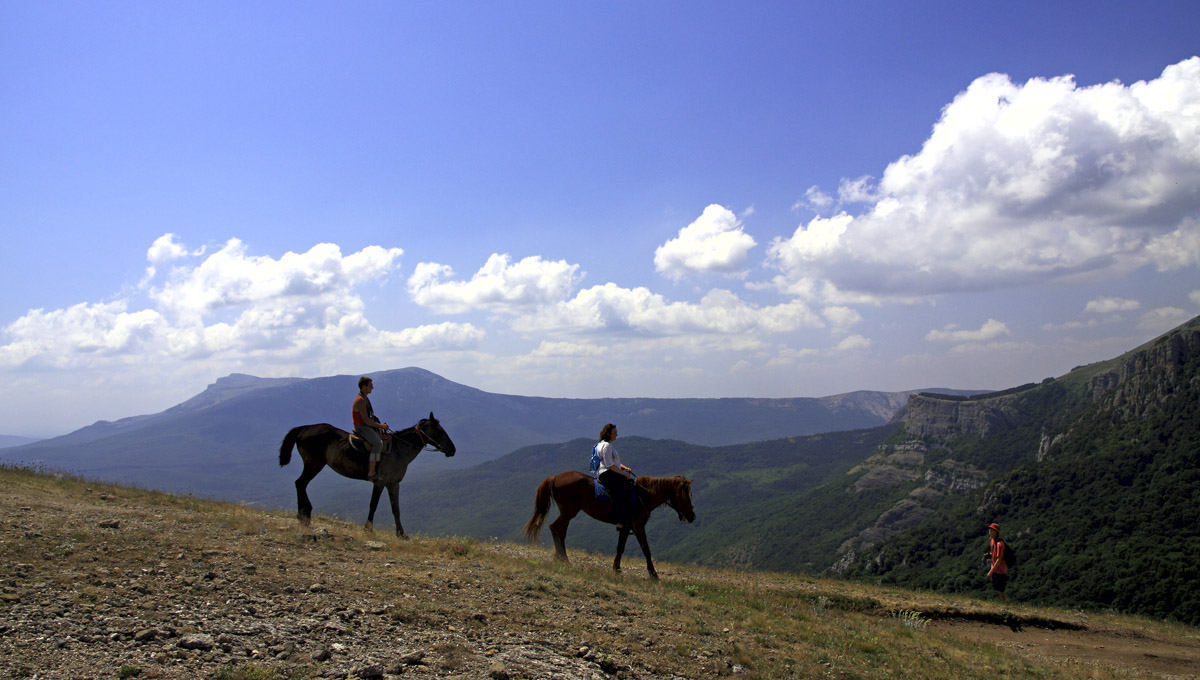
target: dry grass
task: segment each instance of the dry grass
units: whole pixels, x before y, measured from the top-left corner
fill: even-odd
[[[1074,612],[1017,605],[1006,610],[991,602],[790,575],[658,564],[662,581],[650,581],[638,555],[626,560],[623,575],[611,572],[611,556],[574,552],[572,564],[554,563],[551,548],[418,535],[408,542],[319,516],[314,519],[316,541],[289,516],[231,505],[0,467],[1,514],[21,511],[17,517],[56,516],[63,521],[43,524],[38,541],[6,540],[0,544],[0,562],[29,565],[53,587],[68,588],[78,602],[97,602],[112,590],[103,577],[79,579],[78,574],[124,574],[183,556],[209,558],[255,579],[255,586],[280,599],[320,584],[362,609],[385,609],[390,622],[414,629],[447,629],[456,636],[429,649],[440,661],[435,673],[448,676],[466,674],[474,660],[494,653],[499,641],[549,642],[571,656],[587,645],[601,673],[642,677],[845,678],[1091,678],[1168,677],[1154,668],[1100,654],[1058,658],[990,641],[989,631],[1022,627],[1032,638],[1053,626],[1082,628],[1073,634],[1163,641],[1186,651],[1177,669],[1199,669],[1200,637],[1196,629],[1116,615],[1091,615],[1085,621]],[[319,667],[283,668],[269,660],[227,671],[226,677],[316,677]],[[106,516],[121,521],[121,530],[98,537],[93,520]],[[153,610],[138,614],[152,620]]]

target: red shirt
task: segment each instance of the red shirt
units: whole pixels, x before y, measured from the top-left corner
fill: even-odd
[[[1004,553],[1005,545],[1002,539],[990,539],[990,546],[991,558],[993,563],[992,574],[1007,574],[1007,564],[1004,558]]]
[[[355,398],[352,405],[352,414],[353,426],[356,428],[364,424],[365,422],[361,412],[369,409],[367,399],[360,393]],[[361,402],[363,402],[363,409],[359,408]]]

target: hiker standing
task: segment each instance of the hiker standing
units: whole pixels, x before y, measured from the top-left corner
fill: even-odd
[[[988,526],[990,539],[989,550],[989,556],[991,560],[991,567],[987,575],[992,579],[993,588],[999,593],[1002,603],[1007,604],[1006,593],[1006,587],[1008,579],[1008,567],[1005,557],[1006,543],[998,537],[1000,528],[997,523],[993,523]]]
[[[618,436],[617,427],[609,422],[602,428],[596,448],[596,452],[600,459],[597,478],[608,490],[612,503],[612,517],[619,530],[629,525],[633,509],[630,500],[634,485],[634,478],[631,470],[620,462],[619,455],[612,443]]]
[[[368,396],[373,390],[373,382],[371,378],[363,376],[358,380],[359,391],[352,404],[353,431],[369,443],[369,467],[367,477],[369,481],[374,481],[376,476],[376,468],[383,451],[383,443],[380,433],[388,429],[387,423],[380,423],[374,412]]]

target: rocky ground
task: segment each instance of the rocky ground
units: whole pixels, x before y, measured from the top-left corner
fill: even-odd
[[[1038,664],[1072,636],[1071,668],[1107,668],[1088,677],[1193,677],[1200,672],[1200,639],[1192,629],[1159,639],[1145,630],[1075,630],[990,640],[1003,627],[941,619],[925,633],[913,634],[888,615],[856,612],[861,596],[836,593],[832,585],[775,576],[749,577],[659,564],[663,584],[648,583],[642,559],[634,554],[622,576],[611,575],[609,557],[577,554],[571,565],[553,564],[550,548],[417,537],[407,542],[320,517],[307,529],[286,516],[181,497],[0,469],[0,678],[220,678],[226,680],[309,678],[675,679],[721,677],[891,677],[888,664],[921,668],[921,655],[969,659],[936,677],[974,676],[976,650],[992,650],[978,677],[1074,677]],[[786,621],[772,620],[772,601],[780,605]],[[1125,640],[1127,654],[1104,656]],[[911,606],[874,602],[874,608]],[[841,602],[853,614],[831,610]],[[792,606],[809,602],[809,614]]]
[[[390,537],[372,536],[338,523],[302,531],[294,521],[251,511],[234,519],[189,508],[187,501],[167,507],[147,507],[117,491],[84,490],[84,498],[58,498],[6,488],[0,503],[0,547],[6,559],[17,554],[25,561],[7,564],[0,585],[0,678],[384,677],[603,678],[616,674],[669,678],[682,676],[644,666],[630,667],[634,647],[649,649],[654,639],[626,640],[619,632],[623,616],[595,598],[586,605],[596,610],[594,635],[572,634],[553,624],[564,612],[575,617],[581,603],[538,597],[538,586],[471,561],[472,543],[451,541],[446,559],[430,559],[429,546],[410,549]]]

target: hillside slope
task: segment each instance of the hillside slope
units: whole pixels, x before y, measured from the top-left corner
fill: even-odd
[[[893,514],[921,515],[914,522],[873,533],[866,527],[843,545],[838,568],[849,575],[948,592],[967,592],[984,588],[979,566],[988,522],[1000,522],[1002,534],[1019,550],[1020,562],[1009,591],[1013,597],[1045,603],[1094,608],[1110,607],[1200,625],[1200,570],[1194,558],[1200,538],[1200,382],[1200,324],[1197,319],[1117,359],[1079,368],[1059,379],[1005,395],[963,401],[934,396],[915,396],[908,405],[903,431],[887,448],[914,452],[881,491]],[[888,465],[878,457],[858,476],[860,482]]]
[[[629,561],[624,575],[612,575],[609,556],[578,554],[569,566],[550,561],[550,549],[456,539],[417,538],[406,543],[318,517],[311,530],[280,514],[0,467],[0,559],[7,567],[0,584],[0,678],[215,678],[271,680],[343,677],[662,679],[740,677],[750,680],[787,677],[977,679],[1182,677],[1200,672],[1200,635],[1193,629],[1116,616],[1081,617],[1071,612],[1023,607],[1008,611],[968,599],[765,573],[718,571],[659,563],[662,581],[649,581],[639,560]]]

